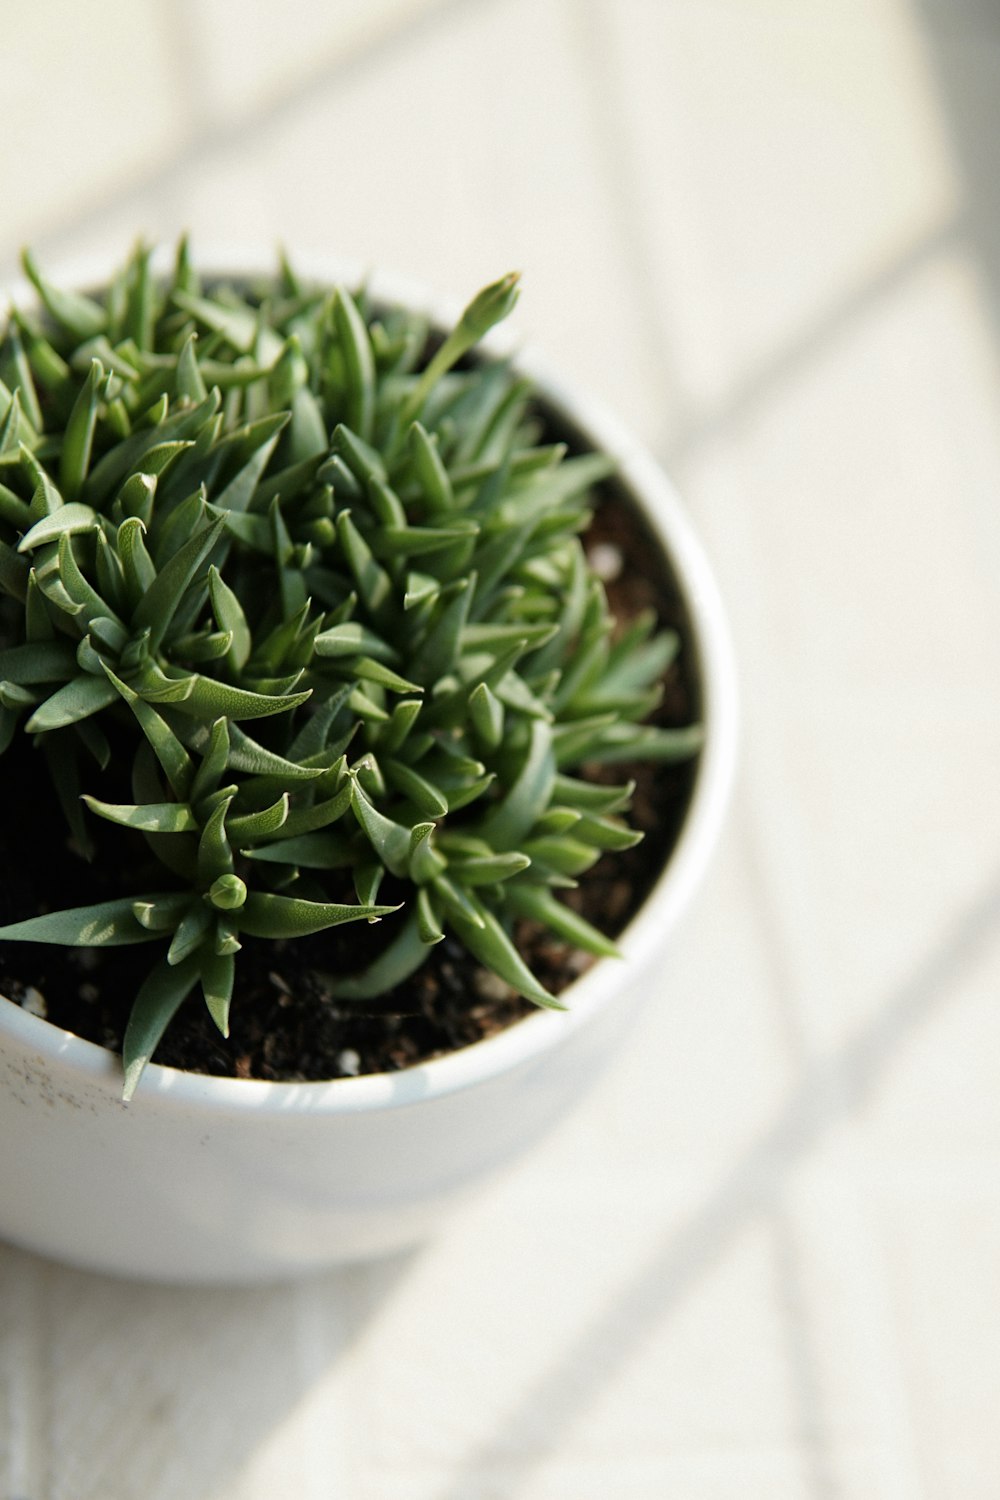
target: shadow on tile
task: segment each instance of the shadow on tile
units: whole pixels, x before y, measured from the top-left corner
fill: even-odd
[[[433,1500],[467,1500],[498,1455],[500,1433],[511,1495],[556,1451],[565,1432],[584,1413],[649,1336],[651,1313],[661,1322],[677,1310],[686,1293],[725,1255],[749,1224],[780,1211],[788,1178],[841,1122],[862,1108],[888,1073],[901,1046],[947,1002],[954,984],[1000,937],[1000,875],[996,875],[915,972],[888,997],[869,1023],[857,1030],[842,1047],[804,1068],[784,1107],[723,1176],[694,1215],[675,1232],[663,1238],[614,1300],[610,1300],[497,1424],[497,1453],[488,1440],[469,1453]],[[832,1493],[833,1477],[814,1464],[814,1492]],[[519,1450],[524,1458],[511,1468],[509,1454]]]
[[[32,1497],[71,1494],[82,1500],[113,1494],[131,1500],[204,1500],[228,1490],[245,1465],[267,1464],[271,1446],[286,1469],[315,1427],[305,1410],[319,1388],[336,1382],[341,1362],[420,1253],[414,1250],[370,1265],[339,1269],[280,1286],[231,1290],[158,1287],[63,1268],[13,1248],[0,1246],[0,1492]],[[294,1441],[295,1424],[301,1424],[303,1441]]]

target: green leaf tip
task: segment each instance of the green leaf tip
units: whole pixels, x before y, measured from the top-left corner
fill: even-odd
[[[510,272],[499,278],[480,291],[466,307],[461,317],[459,326],[477,341],[510,314],[519,296],[521,272]]]

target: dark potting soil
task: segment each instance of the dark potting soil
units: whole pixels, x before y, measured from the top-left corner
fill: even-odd
[[[313,1080],[396,1070],[478,1041],[527,1015],[534,1007],[479,964],[451,936],[433,947],[421,971],[373,1003],[333,1001],[323,978],[362,967],[366,945],[382,945],[391,935],[392,916],[371,929],[359,922],[284,944],[247,939],[239,956],[228,1040],[219,1035],[197,991],[183,1004],[155,1054],[157,1063],[203,1073],[273,1080]],[[93,819],[98,857],[87,865],[69,847],[65,825],[38,750],[23,735],[0,761],[5,813],[0,832],[0,921],[5,923],[49,910],[114,898],[162,884],[162,876],[136,867],[131,839],[112,824]],[[119,1051],[132,998],[150,966],[153,946],[74,950],[38,944],[0,943],[0,996],[7,996],[69,1031]],[[639,764],[593,769],[593,779],[637,782],[628,821],[647,836],[631,850],[603,857],[565,898],[597,927],[613,937],[625,927],[654,883],[676,839],[693,786],[694,761],[674,766]],[[593,563],[604,578],[613,613],[622,623],[653,607],[663,626],[685,629],[684,611],[655,540],[631,504],[610,485],[585,539]],[[515,929],[515,938],[528,964],[551,992],[559,993],[594,961],[527,920]],[[688,725],[700,710],[692,688],[693,666],[682,648],[653,721],[666,725]],[[327,899],[354,901],[352,886],[331,893]],[[395,901],[390,880],[381,889],[379,901]]]

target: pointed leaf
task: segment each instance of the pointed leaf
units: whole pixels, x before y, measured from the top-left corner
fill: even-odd
[[[195,675],[190,681],[192,685],[185,698],[176,702],[178,710],[203,720],[224,717],[235,719],[261,718],[288,711],[304,703],[310,696],[310,690],[291,694],[262,694],[235,687],[201,675]]]
[[[43,733],[63,728],[100,711],[116,700],[118,695],[114,686],[109,682],[90,675],[83,675],[66,684],[38,707],[25,726],[28,733]]]
[[[308,807],[295,808],[290,811],[283,825],[286,837],[291,838],[326,827],[344,815],[352,800],[352,783],[348,780],[332,797]]]
[[[436,909],[431,891],[427,885],[421,885],[417,892],[416,910],[419,936],[422,943],[431,946],[443,940],[445,935],[441,923],[441,919]]]
[[[95,814],[119,825],[147,832],[166,834],[190,832],[196,830],[198,825],[189,807],[178,803],[124,804],[109,804],[85,793],[83,800]]]
[[[200,973],[199,955],[193,954],[177,966],[170,966],[165,958],[152,970],[137,994],[126,1029],[123,1045],[124,1086],[123,1099],[127,1102],[132,1098],[140,1080],[167,1026],[197,981]]]
[[[75,500],[81,491],[89,469],[94,433],[105,374],[100,361],[93,359],[87,379],[81,388],[65,427],[60,457],[60,490],[67,501]]]
[[[387,948],[362,972],[346,975],[324,975],[324,984],[334,997],[349,1000],[359,1000],[382,997],[415,972],[428,958],[428,947],[422,940],[416,911],[407,920]]]
[[[282,349],[282,342],[278,335],[265,326],[261,326],[256,310],[247,305],[225,306],[217,301],[178,289],[172,294],[174,303],[224,338],[238,352],[246,354],[256,351],[262,362],[269,364],[279,357]]]
[[[474,902],[483,925],[477,926],[458,910],[451,907],[448,914],[449,923],[473,956],[529,1000],[543,1007],[562,1010],[567,1008],[542,986],[524,962],[493,912],[481,903]]]
[[[213,611],[220,630],[230,633],[232,640],[228,653],[229,664],[237,672],[241,671],[250,656],[252,641],[250,630],[241,604],[236,594],[223,579],[217,568],[213,564],[208,573],[209,592]]]
[[[600,737],[588,747],[586,758],[602,764],[611,764],[643,760],[653,760],[665,763],[674,763],[689,759],[700,751],[704,742],[704,729],[698,724],[676,728],[614,724],[601,732]]]
[[[178,924],[171,940],[167,955],[167,963],[174,966],[182,962],[201,947],[214,923],[213,912],[202,902],[196,901],[191,904]]]
[[[585,919],[557,899],[548,888],[535,884],[516,882],[505,890],[505,902],[510,910],[542,924],[575,946],[598,956],[620,957],[620,951],[615,944]]]
[[[391,872],[399,877],[408,874],[411,830],[391,820],[372,805],[354,777],[352,781],[351,804],[358,822],[367,836],[375,852]]]
[[[185,543],[160,570],[155,580],[136,608],[132,620],[133,632],[150,629],[150,651],[158,649],[186,590],[200,568],[204,565],[222,530],[221,519],[209,523]]]
[[[303,868],[329,869],[353,865],[357,853],[345,831],[334,829],[325,829],[294,837],[278,839],[241,851],[248,858],[269,863],[281,863]]]
[[[173,931],[192,902],[192,895],[187,892],[138,898],[132,902],[133,914],[142,927],[152,934],[160,934]]]
[[[196,803],[217,790],[228,765],[230,749],[230,741],[226,719],[222,717],[214,721],[211,728],[207,747],[202,751],[202,761],[195,774],[190,799]]]
[[[233,873],[233,853],[226,826],[226,818],[235,793],[235,786],[219,793],[220,800],[203,828],[198,846],[197,869],[198,879],[202,887],[208,886],[221,875]]]
[[[68,644],[53,640],[20,645],[0,651],[0,680],[20,684],[30,684],[64,681],[75,673],[75,654]]]
[[[518,850],[470,858],[459,861],[450,861],[449,871],[457,881],[466,886],[491,885],[506,881],[531,866],[531,858]]]
[[[91,507],[71,501],[35,523],[22,537],[17,550],[23,553],[45,543],[56,541],[63,532],[74,534],[95,529],[98,524],[98,517]]]
[[[324,774],[324,768],[304,765],[288,759],[260,745],[234,723],[229,726],[231,745],[229,765],[234,770],[257,776],[278,776],[284,781],[294,780],[301,781],[315,780]]]
[[[348,424],[365,442],[370,441],[374,415],[376,376],[375,365],[368,329],[353,299],[345,289],[338,287],[334,293],[333,307],[334,323],[347,374]]]
[[[78,343],[105,331],[107,316],[103,308],[92,299],[77,293],[60,289],[49,282],[39,271],[30,252],[26,251],[22,253],[22,264],[26,274],[35,286],[46,308],[52,316]]]
[[[469,697],[469,713],[473,728],[484,749],[495,750],[502,743],[504,724],[504,706],[485,682],[480,682]]]
[[[0,940],[38,942],[74,947],[105,946],[119,946],[146,941],[151,935],[137,921],[133,912],[133,897],[115,900],[49,913],[0,927]]]
[[[144,537],[146,526],[138,516],[126,518],[119,527],[117,535],[119,556],[124,570],[125,584],[129,604],[134,611],[155,581],[156,570],[145,544]]]
[[[389,757],[384,762],[384,773],[389,785],[405,797],[426,817],[434,819],[444,817],[448,811],[448,801],[441,791],[430,781],[405,763]]]
[[[121,625],[114,608],[92,585],[82,572],[76,558],[70,534],[63,532],[58,540],[58,581],[77,606],[81,622],[88,624],[96,617],[107,617]],[[53,597],[49,587],[48,565],[38,569],[36,575],[41,586],[48,597]]]
[[[317,655],[325,658],[354,657],[361,653],[377,660],[392,662],[398,661],[398,652],[360,621],[350,619],[316,635],[314,646]]]
[[[230,840],[236,846],[241,848],[269,838],[285,824],[289,811],[289,797],[286,791],[273,805],[258,812],[244,815],[230,819],[228,829]]]
[[[223,1037],[229,1037],[229,1017],[235,973],[235,962],[233,953],[214,954],[201,956],[201,982],[206,1005],[212,1018]]]
[[[239,918],[240,930],[251,936],[267,938],[291,938],[305,936],[335,925],[357,920],[373,921],[400,909],[396,906],[363,906],[316,902],[266,893],[251,892]]]
[[[530,739],[526,758],[516,779],[504,798],[482,821],[480,833],[496,850],[509,850],[522,843],[525,835],[549,805],[556,770],[551,727],[542,720],[534,719],[531,723]]]
[[[410,429],[409,436],[410,452],[428,511],[431,515],[447,513],[455,508],[455,500],[451,481],[439,453],[437,436],[428,434],[421,424],[415,422]]]

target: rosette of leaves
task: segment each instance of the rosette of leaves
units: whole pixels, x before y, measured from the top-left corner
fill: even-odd
[[[541,1006],[560,1004],[535,978],[510,938],[514,919],[528,916],[593,954],[613,954],[614,945],[559,898],[605,850],[625,849],[638,838],[623,819],[633,788],[580,777],[582,765],[691,755],[699,730],[644,726],[679,642],[645,616],[618,634],[580,541],[606,460],[545,441],[527,385],[504,364],[463,358],[516,300],[516,276],[486,287],[445,337],[408,310],[374,308],[365,293],[302,284],[286,262],[266,286],[202,284],[181,242],[171,273],[156,278],[142,246],[104,289],[87,295],[54,287],[25,256],[39,310],[13,310],[0,346],[0,753],[25,734],[61,801],[76,855],[93,856],[95,819],[124,827],[161,872],[155,887],[6,925],[0,939],[82,945],[148,943],[157,950],[124,1037],[127,1098],[180,1003],[197,986],[225,1035],[242,935],[285,940],[346,922],[385,919],[386,942],[362,969],[329,980],[342,1001],[378,996],[412,973],[448,930],[510,986]]]

